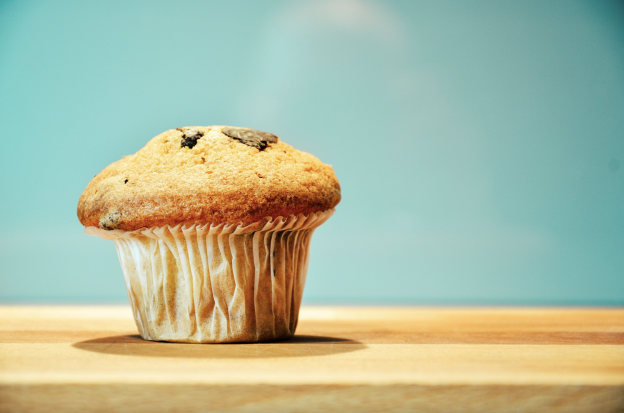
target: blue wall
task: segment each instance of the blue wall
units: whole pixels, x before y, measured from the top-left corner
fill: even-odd
[[[0,236],[0,300],[4,302],[123,302],[127,298],[113,243],[83,235],[74,209],[87,182],[108,164],[141,148],[151,137],[167,129],[187,125],[229,124],[266,130],[333,165],[344,190],[336,215],[315,234],[305,299],[309,303],[486,304],[624,304],[624,8],[617,2],[579,1],[425,1],[336,1],[134,2],[51,2],[5,1],[0,3]]]

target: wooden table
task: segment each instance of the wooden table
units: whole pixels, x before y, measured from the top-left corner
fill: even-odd
[[[290,341],[256,344],[202,345],[146,342],[138,337],[129,307],[19,307],[0,307],[0,412],[148,412],[163,411],[190,412],[295,412],[312,411],[335,412],[433,412],[624,412],[624,309],[574,308],[437,308],[303,307],[296,337]]]

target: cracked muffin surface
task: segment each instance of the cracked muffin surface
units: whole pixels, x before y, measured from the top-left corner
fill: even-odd
[[[250,224],[268,217],[284,217],[327,210],[336,206],[340,200],[340,186],[331,166],[324,164],[315,156],[297,150],[270,134],[252,129],[223,126],[198,127],[194,126],[168,130],[155,137],[136,153],[125,157],[107,167],[90,182],[80,198],[78,205],[78,218],[82,224],[108,230],[119,229],[129,231],[144,228],[183,224]]]

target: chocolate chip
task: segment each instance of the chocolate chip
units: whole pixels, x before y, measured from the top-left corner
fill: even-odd
[[[106,230],[113,230],[118,228],[121,219],[122,213],[115,211],[107,214],[101,217],[99,221],[99,228]]]
[[[222,133],[246,145],[256,148],[261,151],[267,147],[269,143],[278,143],[278,137],[272,134],[252,129],[233,127],[227,127],[222,130]]]
[[[127,178],[124,182],[124,184],[127,184],[128,183],[128,179]]]
[[[194,129],[188,129],[183,131],[179,129],[176,129],[183,132],[183,138],[181,144],[181,148],[185,147],[192,148],[196,145],[198,140],[203,136],[203,133],[198,131]]]

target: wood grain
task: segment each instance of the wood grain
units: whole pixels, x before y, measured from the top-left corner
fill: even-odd
[[[589,308],[401,308],[303,307],[296,338],[287,341],[258,344],[203,345],[146,342],[138,336],[128,307],[15,307],[0,307],[0,412],[79,412],[212,411],[243,412],[359,411],[530,412],[624,412],[624,309]]]

